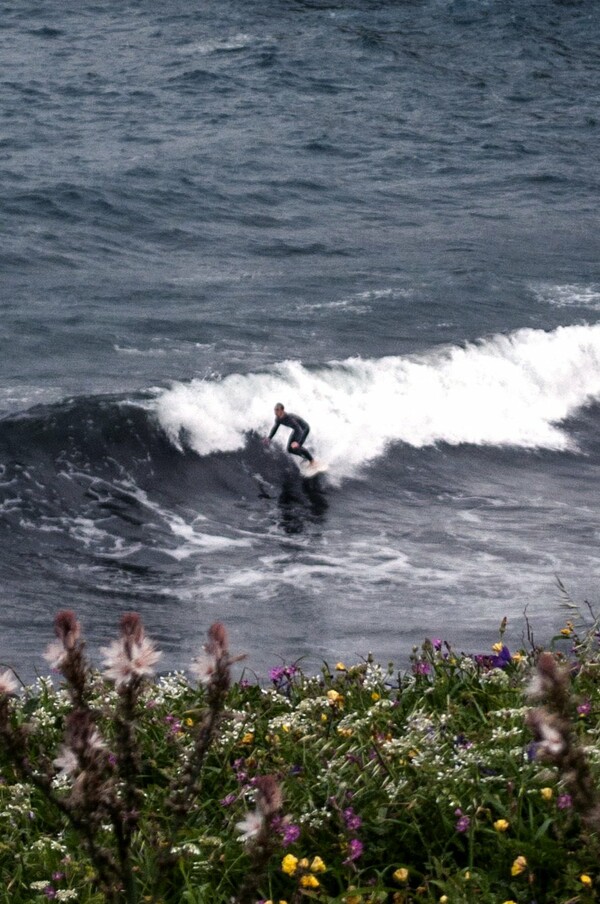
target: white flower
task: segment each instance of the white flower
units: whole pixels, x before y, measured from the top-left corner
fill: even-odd
[[[154,666],[159,660],[162,654],[156,650],[154,643],[144,635],[139,642],[129,640],[125,642],[123,638],[117,641],[112,642],[108,647],[102,648],[106,668],[104,673],[107,678],[114,680],[117,687],[128,684],[137,677],[148,677],[154,674]]]
[[[0,694],[10,695],[16,693],[18,686],[17,682],[11,670],[7,669],[0,674]]]
[[[46,649],[43,655],[46,660],[52,669],[60,669],[64,663],[67,653],[61,641],[53,641],[47,645]]]
[[[238,832],[239,837],[242,842],[246,842],[257,836],[263,826],[263,816],[257,811],[247,813],[244,819],[236,824],[236,828]]]
[[[562,752],[565,746],[564,739],[558,730],[544,722],[539,725],[539,730],[541,737],[540,748],[544,751],[552,755],[556,755]]]
[[[58,775],[63,777],[72,775],[78,768],[78,761],[76,756],[71,749],[63,745],[60,752],[59,756],[54,759],[53,764],[59,770]]]

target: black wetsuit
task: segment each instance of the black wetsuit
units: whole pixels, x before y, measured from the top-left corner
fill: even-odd
[[[277,417],[269,435],[271,440],[281,425],[291,428],[292,432],[289,439],[287,447],[287,451],[292,454],[299,455],[312,463],[313,457],[309,451],[303,448],[303,444],[309,434],[310,428],[307,422],[297,415],[290,413],[284,413],[281,417]],[[297,448],[291,448],[293,442],[299,443]]]

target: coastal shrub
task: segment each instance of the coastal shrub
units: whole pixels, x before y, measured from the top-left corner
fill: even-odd
[[[272,668],[267,686],[243,676],[232,682],[232,666],[243,657],[230,654],[225,627],[213,624],[191,679],[182,672],[154,677],[160,656],[135,612],[122,616],[119,638],[104,650],[103,670],[91,669],[76,615],[65,610],[55,618],[56,639],[45,653],[55,674],[22,689],[9,669],[0,675],[0,901],[15,904],[46,901],[244,904],[315,901],[339,904],[431,902],[517,904],[595,901],[599,881],[600,647],[596,620],[584,628],[568,622],[545,652],[530,643],[510,652],[505,640],[506,622],[488,653],[462,654],[441,639],[432,638],[413,651],[409,669],[399,673],[368,658],[356,664],[325,665],[319,675],[305,675],[297,662]]]

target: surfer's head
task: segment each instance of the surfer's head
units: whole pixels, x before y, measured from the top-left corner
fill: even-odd
[[[275,404],[274,411],[276,416],[279,417],[284,413],[284,405],[279,402]]]

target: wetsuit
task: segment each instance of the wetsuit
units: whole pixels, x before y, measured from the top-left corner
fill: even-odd
[[[303,448],[303,444],[309,433],[310,428],[307,422],[297,415],[285,412],[281,417],[276,417],[274,425],[269,435],[271,440],[281,425],[291,428],[292,432],[289,439],[287,447],[287,451],[292,454],[301,456],[310,462],[313,462],[313,457],[309,451]],[[299,443],[297,448],[291,448],[293,442]]]

